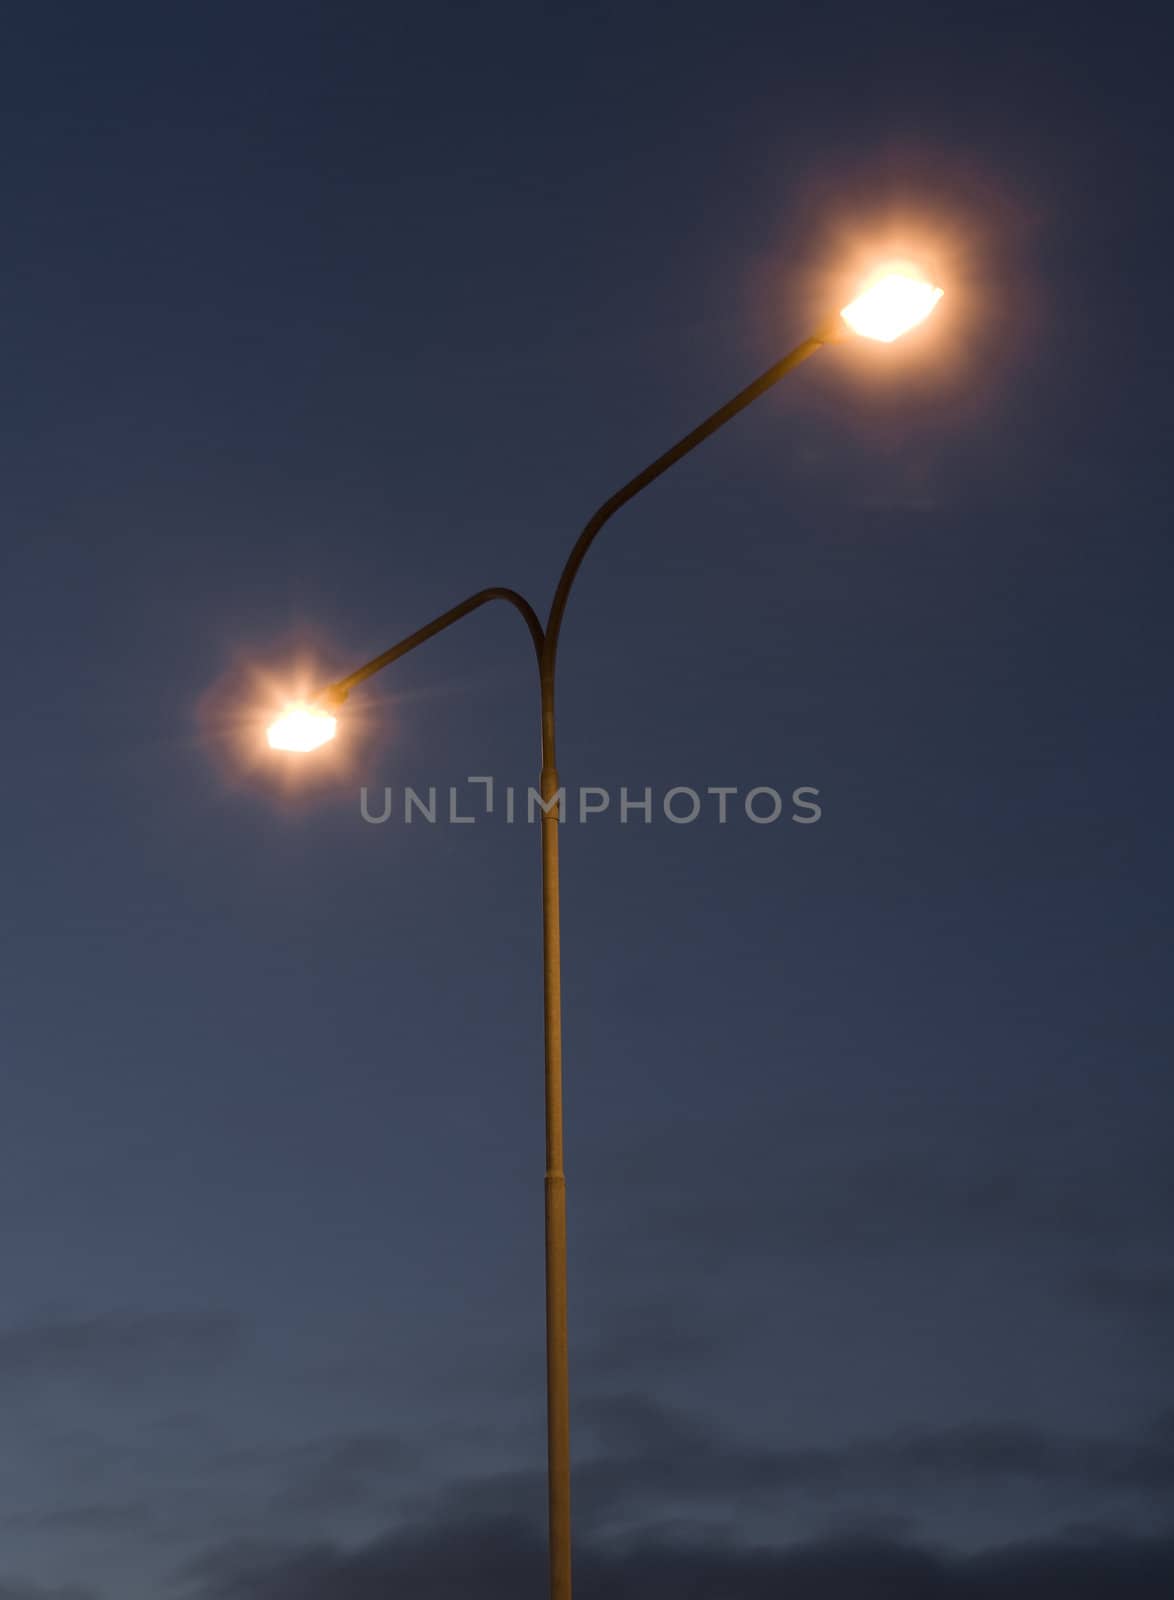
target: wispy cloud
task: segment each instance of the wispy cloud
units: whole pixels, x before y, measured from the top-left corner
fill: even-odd
[[[921,1513],[955,1506],[974,1516],[997,1504],[1044,1515],[1044,1525],[1061,1526],[1079,1506],[1091,1512],[1109,1508],[1131,1528],[1161,1526],[1174,1489],[1174,1411],[1137,1434],[1106,1438],[1052,1433],[1020,1425],[979,1423],[903,1432],[823,1446],[769,1447],[745,1442],[699,1418],[633,1392],[577,1407],[578,1438],[590,1441],[574,1472],[576,1524],[585,1536],[610,1539],[686,1517],[701,1524],[723,1520],[730,1510],[801,1532],[847,1519],[856,1526],[900,1515],[903,1505],[916,1505]],[[524,1513],[540,1519],[545,1483],[538,1466],[468,1479],[420,1496],[407,1509],[420,1520],[495,1522]]]
[[[656,1600],[688,1594],[691,1600],[778,1600],[785,1595],[802,1595],[805,1600],[875,1600],[878,1595],[901,1595],[904,1600],[1006,1600],[1029,1593],[1037,1600],[1167,1600],[1174,1587],[1174,1538],[1141,1540],[1109,1535],[1079,1537],[961,1557],[908,1543],[853,1535],[785,1548],[745,1550],[719,1542],[640,1542],[609,1553],[587,1543],[577,1550],[576,1593],[589,1600]],[[237,1546],[208,1552],[185,1570],[186,1591],[196,1600],[369,1600],[378,1595],[411,1595],[413,1600],[443,1600],[472,1593],[486,1600],[543,1592],[546,1552],[539,1532],[515,1520],[454,1522],[347,1550],[329,1543],[281,1549]]]
[[[1140,1330],[1170,1340],[1174,1340],[1174,1272],[1167,1268],[1123,1268],[1116,1266],[1101,1266],[1078,1278],[1074,1286],[1079,1297],[1099,1310],[1124,1318]]]
[[[416,1471],[423,1455],[419,1448],[396,1434],[373,1431],[336,1435],[288,1444],[231,1451],[219,1458],[216,1470],[233,1474],[249,1473],[270,1483],[269,1510],[279,1518],[292,1514],[311,1518],[362,1511],[386,1498],[387,1493]]]
[[[78,1586],[70,1585],[63,1587],[45,1587],[38,1584],[0,1578],[0,1600],[99,1600],[98,1591]]]
[[[16,1513],[3,1517],[4,1525],[14,1530],[46,1531],[56,1533],[96,1533],[124,1537],[130,1534],[141,1535],[150,1529],[153,1519],[150,1508],[141,1502],[93,1503],[66,1505],[36,1512]]]
[[[698,1325],[693,1317],[686,1323],[669,1304],[645,1304],[612,1311],[607,1329],[601,1332],[576,1357],[577,1374],[590,1385],[624,1383],[650,1371],[664,1372],[665,1368],[687,1369],[717,1355],[724,1345],[721,1336]]]
[[[33,1378],[65,1377],[107,1383],[160,1375],[188,1375],[216,1369],[236,1357],[243,1347],[243,1330],[236,1318],[212,1312],[113,1312],[91,1316],[46,1318],[0,1328],[0,1383]]]
[[[1060,1150],[1036,1160],[1017,1150],[993,1152],[939,1139],[931,1149],[901,1148],[870,1153],[842,1149],[797,1150],[783,1163],[771,1147],[773,1131],[684,1126],[668,1136],[625,1148],[615,1155],[629,1206],[637,1193],[642,1226],[633,1230],[628,1213],[598,1211],[592,1225],[605,1235],[609,1261],[654,1255],[702,1268],[770,1257],[816,1260],[875,1255],[879,1252],[926,1252],[992,1248],[1067,1251],[1087,1256],[1117,1249],[1124,1240],[1166,1239],[1174,1222],[1174,1180],[1167,1163],[1138,1161],[1127,1171],[1101,1170]],[[730,1170],[739,1172],[736,1185],[727,1181]],[[741,1156],[728,1148],[736,1139]]]
[[[723,1497],[750,1490],[785,1489],[824,1494],[884,1486],[910,1488],[947,1484],[967,1487],[1029,1483],[1047,1487],[1129,1492],[1143,1497],[1167,1495],[1174,1489],[1174,1413],[1164,1414],[1141,1434],[1113,1439],[1058,1434],[1019,1425],[965,1424],[934,1430],[912,1430],[831,1447],[767,1448],[744,1446],[719,1429],[638,1393],[593,1402],[582,1409],[602,1448],[595,1462],[587,1462],[580,1476],[600,1507],[665,1490],[677,1496],[686,1490],[705,1497]]]

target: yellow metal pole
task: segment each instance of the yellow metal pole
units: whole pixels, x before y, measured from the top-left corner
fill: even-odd
[[[541,841],[545,1063],[545,1257],[549,1559],[551,1600],[572,1600],[566,1208],[563,1134],[559,834],[562,800],[555,760],[553,663],[543,654],[541,666],[542,760],[540,791],[542,800]]]

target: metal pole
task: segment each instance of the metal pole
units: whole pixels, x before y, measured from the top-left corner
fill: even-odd
[[[542,801],[541,841],[545,1066],[545,1246],[549,1571],[551,1600],[572,1600],[571,1545],[566,1207],[563,1137],[559,836],[562,801],[556,764],[553,661],[543,652],[541,664],[542,765],[539,784]]]

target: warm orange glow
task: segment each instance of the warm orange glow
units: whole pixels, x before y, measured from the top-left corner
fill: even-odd
[[[321,707],[313,704],[300,703],[288,706],[267,730],[268,743],[274,749],[299,752],[308,752],[316,749],[334,738],[337,730],[337,718]]]
[[[890,343],[927,318],[943,294],[943,290],[933,284],[913,266],[901,265],[882,269],[864,284],[856,298],[840,312],[843,320],[852,331],[864,337]]]

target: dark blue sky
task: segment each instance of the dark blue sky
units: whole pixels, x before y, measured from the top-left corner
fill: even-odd
[[[0,46],[3,633],[8,689],[3,1023],[0,1600],[299,1600],[541,1593],[543,1516],[542,1097],[536,829],[363,822],[358,789],[534,780],[537,754],[530,645],[513,614],[486,609],[376,680],[331,762],[293,784],[249,745],[272,684],[347,670],[483,584],[513,584],[543,609],[576,529],[604,496],[811,329],[871,257],[903,242],[929,251],[947,295],[931,323],[900,345],[828,348],[616,519],[585,566],[562,639],[559,756],[568,785],[818,788],[819,825],[626,824],[611,815],[563,831],[565,1035],[573,1437],[581,1593],[767,1597],[1158,1596],[1174,1584],[1174,1283],[1170,1162],[1170,603],[1168,69],[1153,8],[692,5],[60,4],[8,6]]]

